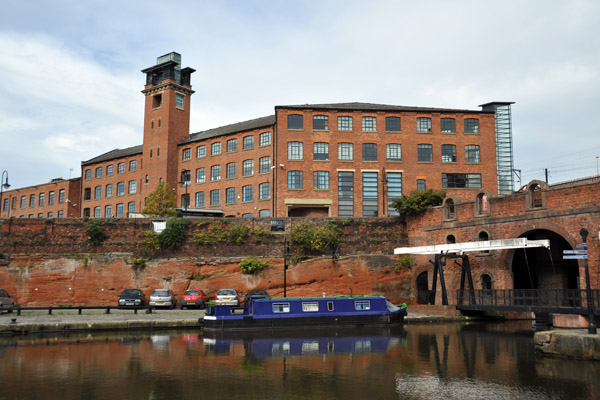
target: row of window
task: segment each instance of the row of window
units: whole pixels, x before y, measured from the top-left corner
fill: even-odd
[[[288,114],[287,127],[291,130],[300,130],[304,129],[303,115],[299,114]],[[353,116],[337,116],[337,131],[353,131]],[[361,120],[361,128],[363,132],[373,132],[377,131],[377,122],[376,117],[368,116],[363,116]],[[312,130],[329,130],[329,117],[325,115],[314,115]],[[385,131],[390,132],[401,132],[401,117],[386,117],[385,122]],[[432,118],[428,117],[417,117],[417,132],[424,133],[432,131]],[[441,133],[456,133],[456,122],[454,118],[441,118]],[[479,133],[479,120],[475,118],[466,118],[464,121],[464,133]]]
[[[57,218],[64,218],[64,211],[61,210],[57,212]],[[54,213],[52,212],[48,212],[46,218],[54,218]],[[37,216],[37,218],[44,218],[44,214],[42,213],[38,213]],[[28,218],[34,218],[34,214],[30,214],[29,213]],[[25,218],[24,214],[18,217],[21,218]]]
[[[323,142],[315,142],[313,145],[313,160],[325,161],[329,160],[329,143]],[[456,145],[450,144],[445,144],[441,146],[441,161],[446,163],[457,162],[457,154]],[[288,142],[287,157],[288,160],[303,160],[303,142]],[[352,143],[338,143],[338,160],[345,161],[353,161],[354,157],[354,147]],[[402,161],[401,143],[390,143],[386,145],[386,161]],[[417,149],[418,161],[425,162],[433,162],[433,145],[429,144],[418,144]],[[377,161],[377,143],[362,143],[362,161]],[[465,145],[465,162],[470,163],[480,163],[480,147],[477,145]]]
[[[225,148],[227,153],[232,153],[238,151],[238,139],[234,138],[226,141]],[[250,135],[242,138],[242,150],[254,149],[254,135]],[[271,132],[264,132],[259,135],[259,145],[260,147],[271,145]],[[215,142],[210,145],[210,152],[211,156],[222,155],[222,142]],[[196,157],[197,159],[206,157],[207,153],[207,145],[200,145],[196,147]],[[182,154],[182,161],[187,161],[192,159],[192,148],[184,148]]]
[[[114,196],[113,188],[114,188],[113,184],[106,184],[104,191],[104,198],[110,198]],[[132,180],[128,182],[128,194],[137,194],[137,180]],[[116,196],[121,196],[125,195],[125,182],[118,182],[116,185]],[[102,199],[103,193],[103,186],[96,186],[94,189],[94,200]],[[92,200],[92,188],[85,188],[83,195],[83,200]]]
[[[37,205],[41,207],[46,205],[46,194],[47,193],[43,192],[36,195],[37,194],[23,195],[20,198],[20,209],[26,208],[27,204],[27,199],[29,196],[29,208],[36,207],[36,196],[38,200]],[[55,202],[55,192],[49,190],[47,200],[47,205],[53,205]],[[65,201],[65,189],[59,189],[58,203],[62,205]],[[8,211],[9,205],[9,198],[4,198],[2,207],[3,211]],[[16,205],[17,197],[12,197],[12,209],[16,209]]]
[[[126,172],[126,162],[121,162],[117,164],[117,173],[121,174]],[[129,172],[137,171],[137,160],[130,160],[129,163]],[[104,168],[102,167],[95,168],[94,177],[97,178],[101,178],[104,172]],[[106,165],[106,170],[105,172],[106,176],[110,176],[114,175],[114,165]],[[92,169],[85,169],[84,174],[85,180],[92,180]]]
[[[283,302],[281,303],[272,303],[272,309],[273,313],[290,313],[290,302]],[[302,302],[302,312],[319,312],[319,302]],[[360,311],[365,310],[370,310],[370,300],[359,300],[354,302],[354,306],[355,310]],[[327,301],[327,311],[334,311],[334,301]]]
[[[241,189],[241,195],[236,187],[225,188],[225,204],[235,204],[239,199],[243,202],[249,202],[254,201],[255,196],[254,189],[254,185],[244,185]],[[266,200],[271,198],[271,186],[270,182],[266,182],[258,184],[258,192],[256,195],[259,200]],[[214,189],[209,192],[209,202],[210,206],[219,206],[221,203],[221,189]],[[195,208],[200,208],[205,207],[205,192],[200,191],[194,194],[194,204]],[[190,205],[189,198],[190,194],[185,194],[181,196],[183,208],[188,208]]]
[[[98,206],[93,208],[93,215],[90,216],[91,212],[90,208],[84,208],[83,213],[83,217],[103,218],[124,217],[125,203],[118,203],[113,209],[113,205],[107,205],[103,207]],[[127,203],[127,213],[136,213],[136,202],[132,202]]]
[[[255,174],[254,159],[249,159],[242,161],[242,170],[241,172],[243,177],[252,176]],[[271,168],[271,156],[260,157],[258,164],[258,174],[264,174],[270,172]],[[230,162],[225,165],[225,179],[231,179],[236,178],[238,173],[238,162]],[[222,177],[222,170],[221,165],[214,165],[210,167],[210,182],[220,181]],[[195,183],[206,183],[206,167],[196,168],[195,175]],[[185,184],[190,184],[192,179],[192,175],[190,170],[184,170],[181,174],[181,181]]]

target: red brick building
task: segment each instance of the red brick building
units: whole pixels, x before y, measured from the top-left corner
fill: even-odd
[[[145,200],[161,181],[166,181],[177,194],[178,206],[186,210],[236,217],[333,216],[385,216],[397,214],[390,206],[392,199],[417,190],[445,188],[450,196],[460,199],[470,199],[483,189],[492,195],[512,193],[512,137],[509,102],[496,102],[482,105],[482,111],[353,103],[276,106],[273,115],[190,134],[189,127],[192,90],[191,85],[192,68],[181,68],[181,57],[177,52],[158,57],[157,64],[141,71],[146,74],[143,145],[123,149],[117,149],[83,162],[77,198],[78,215],[100,218],[128,216],[141,213]],[[28,196],[38,197],[51,189],[41,184],[29,193],[22,189],[5,192],[11,198],[25,196],[25,206],[19,214],[2,208],[0,217],[46,217],[39,202],[30,202]],[[71,189],[68,194],[75,196],[76,190]],[[60,216],[72,216],[64,210]]]

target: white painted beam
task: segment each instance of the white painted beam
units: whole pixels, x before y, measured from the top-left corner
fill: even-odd
[[[427,254],[456,253],[461,254],[467,252],[475,252],[523,248],[534,248],[541,247],[550,248],[550,241],[546,239],[544,240],[529,240],[526,238],[517,238],[513,239],[506,239],[485,241],[467,242],[448,244],[443,244],[423,246],[398,248],[394,249],[394,254],[402,255],[403,254],[414,254],[412,255]]]

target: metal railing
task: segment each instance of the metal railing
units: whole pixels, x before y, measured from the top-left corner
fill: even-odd
[[[497,290],[457,290],[457,309],[464,310],[499,311],[511,311],[542,312],[588,315],[588,298],[586,290],[570,289],[499,289]],[[591,302],[594,310],[594,314],[600,314],[600,290],[592,290]]]
[[[42,306],[38,307],[15,307],[11,310],[16,312],[16,316],[21,316],[21,311],[43,311],[47,310],[49,315],[53,315],[53,311],[77,311],[78,315],[82,315],[82,310],[104,310],[106,314],[110,314],[112,310],[133,310],[134,314],[138,314],[138,310],[147,310],[147,312],[151,314],[155,308],[154,306],[130,306],[126,307],[110,306]]]

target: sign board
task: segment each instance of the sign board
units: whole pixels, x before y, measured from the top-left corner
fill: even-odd
[[[588,253],[588,251],[586,250],[563,250],[563,254],[574,254],[587,255]]]
[[[588,256],[586,255],[563,255],[563,259],[588,259]]]
[[[582,248],[582,247],[586,248],[587,247],[587,243],[583,243],[581,244],[577,244],[576,247],[578,248]]]

